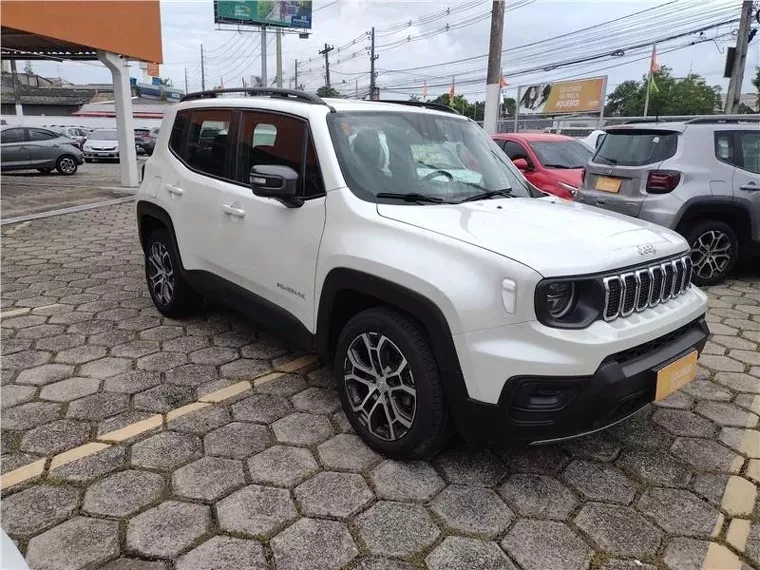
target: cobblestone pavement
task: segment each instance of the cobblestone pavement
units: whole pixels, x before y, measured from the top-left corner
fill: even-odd
[[[626,570],[699,569],[710,548],[730,561],[733,552],[742,555],[745,569],[760,568],[760,510],[755,484],[760,478],[760,440],[756,429],[760,404],[760,279],[747,278],[711,288],[709,318],[714,335],[702,356],[698,379],[680,392],[608,432],[563,445],[526,449],[490,449],[457,441],[431,462],[388,462],[364,446],[349,428],[324,368],[234,313],[209,307],[199,318],[178,321],[160,317],[147,295],[131,204],[34,221],[12,234],[3,228],[2,273],[2,470],[5,474],[1,526],[18,544],[33,570],[104,568],[111,570],[311,569],[398,570],[552,570],[563,569]],[[741,567],[734,561],[714,564],[713,568]]]

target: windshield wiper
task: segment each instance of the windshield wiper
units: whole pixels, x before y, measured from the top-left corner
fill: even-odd
[[[515,196],[511,193],[511,189],[502,189],[498,190],[493,190],[487,191],[471,196],[457,202],[460,203],[475,201],[483,199],[489,199],[497,196],[501,197],[514,198]]]
[[[375,195],[377,198],[386,199],[393,199],[407,202],[430,203],[452,203],[439,198],[418,193],[397,193],[381,192]]]
[[[582,168],[582,166],[573,166],[558,164],[544,164],[545,169],[546,168],[567,169],[571,169]]]

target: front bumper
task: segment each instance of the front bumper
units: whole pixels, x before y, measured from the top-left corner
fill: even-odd
[[[497,443],[543,443],[577,437],[608,427],[631,415],[654,400],[657,370],[694,350],[701,352],[709,335],[709,329],[703,315],[662,337],[606,357],[591,376],[519,376],[510,378],[504,385],[497,404],[489,404],[470,399],[457,405],[454,414],[457,427],[465,436]]]
[[[95,159],[102,158],[100,159],[115,158],[119,158],[119,151],[117,150],[104,151],[92,150],[88,150],[84,151],[84,158],[91,158]]]

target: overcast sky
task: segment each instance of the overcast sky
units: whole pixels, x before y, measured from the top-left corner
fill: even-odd
[[[424,35],[474,19],[490,10],[490,1],[459,0],[449,3],[434,0],[410,2],[387,0],[321,0],[314,3],[313,28],[308,41],[287,33],[283,39],[283,75],[286,88],[293,76],[295,58],[302,62],[300,82],[312,91],[324,83],[321,57],[317,52],[324,43],[341,46],[360,36],[372,26],[382,29],[465,5],[472,7],[427,23],[398,31],[377,39],[379,45]],[[218,31],[213,21],[212,0],[192,1],[161,0],[164,65],[160,66],[162,76],[171,78],[176,87],[184,88],[184,73],[187,68],[190,91],[200,89],[200,45],[206,52],[206,86],[241,86],[241,79],[261,74],[259,32]],[[511,9],[506,15],[504,31],[504,49],[561,35],[666,2],[506,0]],[[424,80],[433,85],[443,80],[431,77],[449,71],[442,65],[417,72],[391,75],[386,70],[437,64],[487,53],[490,22],[487,16],[479,22],[390,49],[378,49],[378,85],[419,85],[420,96]],[[736,24],[708,32],[709,38],[722,33],[717,42],[709,41],[666,54],[667,44],[660,48],[659,63],[672,67],[676,76],[685,76],[690,70],[705,76],[710,85],[720,85],[725,93],[729,81],[722,78],[726,46],[734,41],[727,35]],[[643,60],[621,65],[627,59],[601,60],[570,68],[535,73],[507,79],[511,86],[505,92],[513,96],[517,85],[567,77],[608,75],[608,92],[625,79],[639,79],[648,69],[648,54]],[[332,84],[347,92],[358,84],[360,92],[368,83],[369,58],[365,51],[369,41],[361,37],[353,46],[331,53]],[[33,62],[35,72],[48,76],[59,76],[77,83],[110,81],[110,74],[97,64]],[[755,66],[760,64],[760,34],[750,46],[743,92],[755,91],[750,82]],[[484,97],[485,71],[481,84],[457,85],[457,92],[464,93],[471,100]],[[730,6],[739,16],[740,0],[710,0],[701,2],[701,11]],[[568,57],[563,47],[572,36],[551,45],[557,50],[540,61],[541,66]],[[268,75],[271,82],[275,74],[274,40],[268,48]],[[519,60],[505,56],[502,63],[504,69],[527,69]],[[485,70],[485,62],[479,61],[456,68],[458,72]],[[686,13],[696,14],[692,0],[680,0]],[[434,97],[449,89],[444,87],[428,88],[428,96]],[[646,42],[648,33],[642,30],[632,35]],[[383,97],[405,97],[409,95],[380,92]],[[615,43],[608,40],[598,46],[603,50]],[[684,45],[686,38],[669,45]],[[132,75],[139,76],[137,66]]]

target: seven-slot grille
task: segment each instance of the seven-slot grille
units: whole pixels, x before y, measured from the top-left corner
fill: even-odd
[[[606,321],[628,316],[635,311],[639,312],[675,297],[685,292],[691,283],[692,269],[692,262],[690,256],[685,256],[624,274],[608,276],[603,279],[605,298],[603,317]]]

